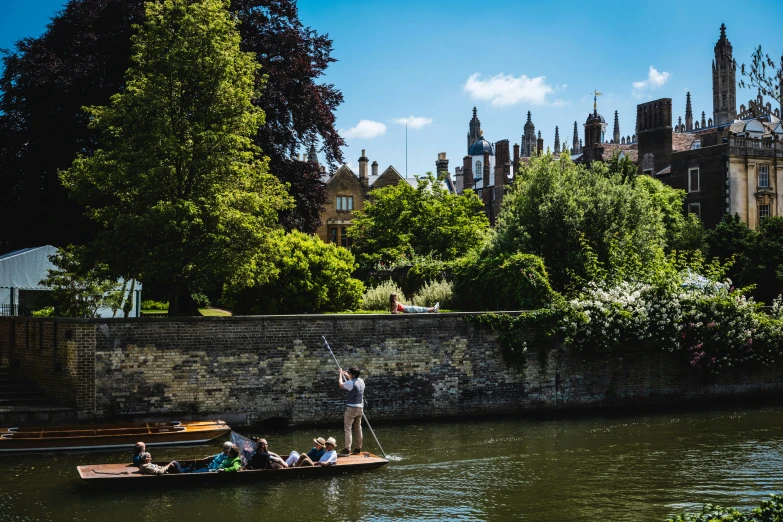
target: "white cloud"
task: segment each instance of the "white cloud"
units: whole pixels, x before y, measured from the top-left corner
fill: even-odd
[[[525,75],[517,77],[501,73],[486,79],[480,79],[480,73],[474,73],[469,77],[464,86],[463,90],[471,95],[475,99],[491,101],[491,105],[498,106],[512,105],[523,102],[539,105],[546,103],[547,94],[554,92],[554,88],[546,83],[546,76],[530,78]]]
[[[342,129],[338,132],[345,138],[358,138],[371,139],[385,134],[387,128],[385,124],[370,120],[360,120],[355,127],[345,130]]]
[[[671,76],[669,72],[660,72],[653,66],[649,66],[648,77],[646,80],[634,82],[632,84],[634,96],[641,97],[646,90],[653,90],[662,86],[668,81]]]
[[[426,126],[432,124],[433,119],[425,117],[418,117],[412,115],[406,118],[395,118],[393,121],[398,124],[405,125],[406,123],[408,127],[415,129],[419,129]]]

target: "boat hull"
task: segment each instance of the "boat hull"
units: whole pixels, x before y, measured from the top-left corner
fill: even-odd
[[[169,487],[190,486],[265,480],[282,480],[296,478],[320,477],[379,468],[387,464],[387,460],[370,453],[338,458],[337,464],[329,467],[310,467],[286,468],[275,470],[246,470],[220,473],[216,472],[200,473],[166,474],[158,476],[140,474],[137,467],[130,464],[105,464],[78,466],[77,470],[84,483],[93,485],[125,487]]]
[[[202,443],[230,434],[230,428],[224,421],[175,421],[173,422],[135,423],[104,425],[83,425],[35,428],[8,428],[0,429],[0,453],[101,449],[126,448],[141,440],[148,446],[153,446]]]

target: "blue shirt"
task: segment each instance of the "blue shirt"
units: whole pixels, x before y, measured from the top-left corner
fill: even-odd
[[[315,462],[319,461],[324,454],[325,453],[325,449],[323,448],[319,450],[315,447],[313,447],[307,454],[308,457],[314,462]]]
[[[208,466],[208,469],[212,470],[216,470],[220,468],[223,463],[225,462],[228,457],[227,453],[221,453],[215,456],[212,461]]]
[[[140,466],[143,462],[141,458],[141,454],[135,454],[133,457],[132,461],[135,466]]]

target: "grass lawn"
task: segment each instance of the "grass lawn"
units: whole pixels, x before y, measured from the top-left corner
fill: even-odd
[[[231,312],[225,310],[210,308],[200,308],[199,311],[204,316],[232,316]],[[144,316],[167,315],[168,311],[167,310],[149,309],[142,309],[141,312]]]

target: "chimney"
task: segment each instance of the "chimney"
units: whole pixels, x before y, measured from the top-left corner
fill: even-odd
[[[544,141],[541,134],[541,131],[538,132],[537,147],[537,151],[538,155],[542,155],[543,151]]]
[[[443,179],[449,176],[448,169],[449,161],[446,156],[446,152],[438,153],[438,158],[436,162],[436,175],[438,179]]]
[[[463,189],[472,189],[474,185],[474,182],[472,170],[472,156],[465,156],[463,159],[463,171],[462,169],[463,177]]]
[[[483,188],[485,189],[489,186],[490,182],[490,156],[489,152],[484,152],[482,171],[483,170],[482,176],[483,182]]]
[[[373,161],[372,165],[371,166],[372,175],[373,177],[378,176],[378,165],[377,161]]]
[[[365,149],[362,149],[362,155],[359,159],[359,177],[360,181],[363,186],[368,187],[369,185],[368,175],[367,168],[369,160],[366,156],[366,152]]]

